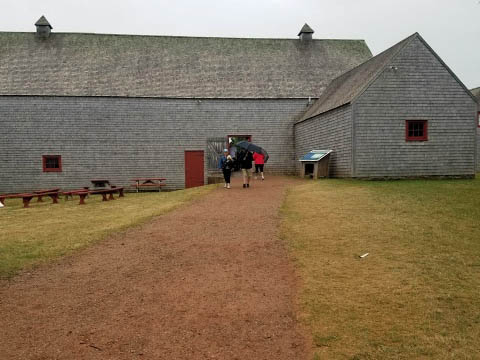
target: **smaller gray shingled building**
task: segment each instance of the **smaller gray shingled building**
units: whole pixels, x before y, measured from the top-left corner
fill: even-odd
[[[419,34],[415,33],[387,50],[333,80],[319,98],[295,124],[296,154],[298,158],[312,149],[334,149],[331,157],[330,176],[339,177],[380,178],[434,177],[438,176],[475,177],[476,151],[477,103],[469,91]]]

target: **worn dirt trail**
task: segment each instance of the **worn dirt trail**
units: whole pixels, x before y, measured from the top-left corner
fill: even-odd
[[[282,201],[285,189],[292,180],[272,177],[263,182],[257,180],[250,189],[242,189],[239,180],[234,178],[234,189],[219,189],[207,196],[145,225],[108,239],[74,256],[0,284],[0,359],[256,359],[299,360],[308,358],[310,342],[296,320],[295,297],[297,280],[278,235],[278,209]]]

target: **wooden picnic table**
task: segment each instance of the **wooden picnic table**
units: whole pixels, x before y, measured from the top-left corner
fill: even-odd
[[[111,186],[109,180],[105,179],[92,179],[91,182],[95,188],[105,188],[107,184]]]
[[[138,178],[132,179],[130,180],[135,182],[135,184],[134,185],[136,189],[137,194],[138,193],[140,189],[152,188],[156,188],[160,191],[162,187],[166,185],[166,184],[162,182],[168,179],[164,178],[156,177],[148,177],[144,178]]]

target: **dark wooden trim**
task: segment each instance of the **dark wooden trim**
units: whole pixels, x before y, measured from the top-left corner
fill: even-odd
[[[477,115],[477,127],[479,127],[480,129],[480,110]]]
[[[428,120],[405,120],[405,140],[408,141],[428,141]],[[422,123],[423,125],[423,136],[409,136],[409,124],[411,123]]]
[[[43,172],[62,172],[62,162],[61,155],[42,155],[42,162]],[[48,158],[57,158],[58,160],[59,167],[57,168],[47,168],[46,166],[46,162]]]

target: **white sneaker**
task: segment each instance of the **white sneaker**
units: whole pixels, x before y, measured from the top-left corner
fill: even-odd
[[[225,182],[224,187],[227,188],[227,184]]]
[[[227,189],[230,189],[230,184],[227,184]]]

